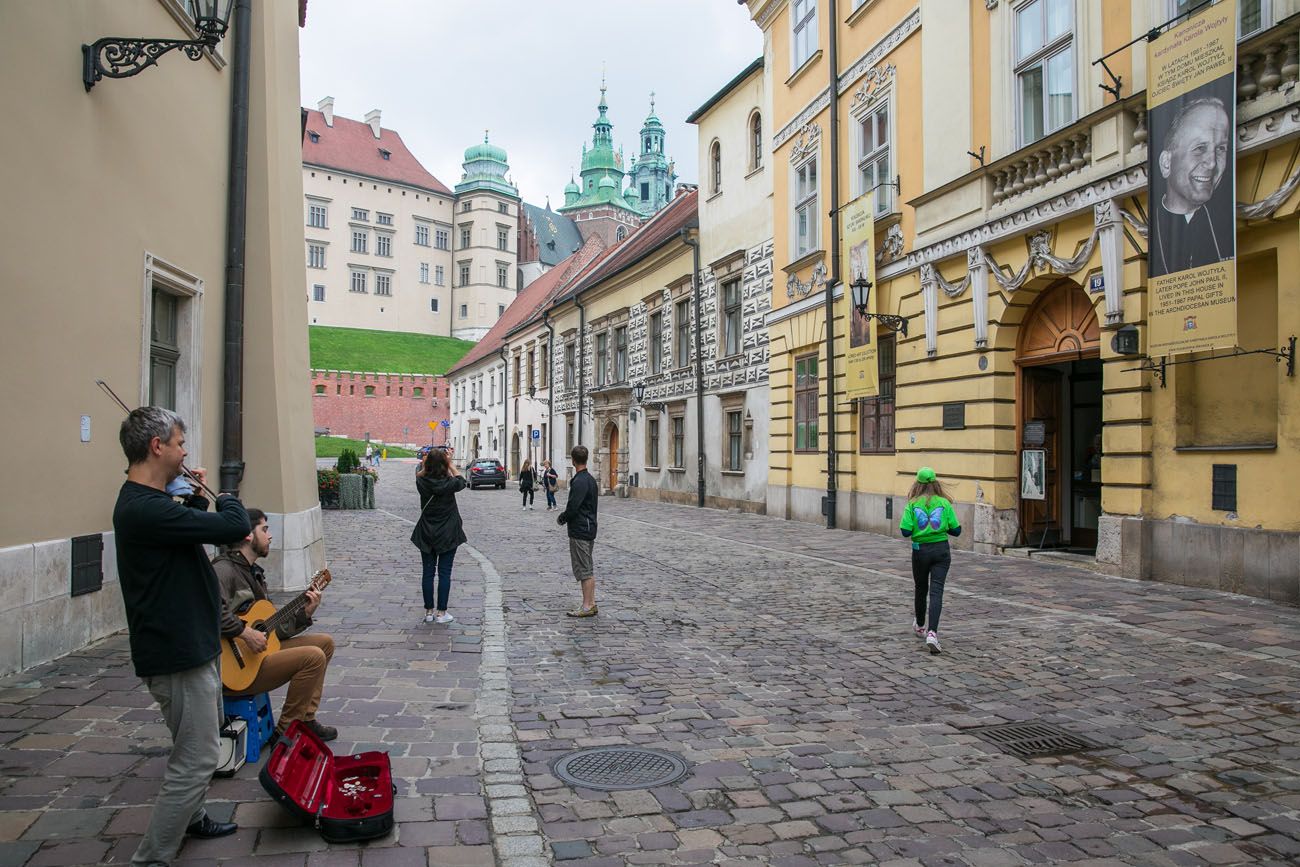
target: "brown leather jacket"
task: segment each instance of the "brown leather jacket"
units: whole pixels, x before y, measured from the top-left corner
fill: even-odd
[[[241,552],[232,548],[213,559],[212,566],[217,575],[221,591],[222,607],[220,626],[222,638],[235,637],[244,630],[244,623],[234,614],[257,600],[268,600],[264,570],[256,564],[249,564]],[[292,624],[283,625],[276,632],[282,641],[302,632],[312,625],[312,618],[303,611],[299,611]]]

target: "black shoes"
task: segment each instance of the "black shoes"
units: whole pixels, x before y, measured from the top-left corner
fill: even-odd
[[[305,721],[304,725],[318,737],[322,741],[331,741],[337,738],[338,734],[337,728],[320,724],[318,721],[313,719],[309,721]]]
[[[232,834],[237,831],[238,827],[237,823],[226,823],[214,821],[211,817],[205,815],[203,819],[188,826],[186,830],[186,835],[201,839],[209,839],[222,837]]]

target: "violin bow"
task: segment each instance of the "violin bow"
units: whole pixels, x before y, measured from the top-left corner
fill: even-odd
[[[96,384],[129,416],[132,411],[103,379],[95,379]],[[214,502],[218,496],[187,467],[182,462],[181,471],[211,497]]]

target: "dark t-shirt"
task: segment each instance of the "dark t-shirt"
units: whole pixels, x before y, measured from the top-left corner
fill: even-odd
[[[179,504],[161,490],[127,480],[121,488],[113,517],[118,572],[128,622],[131,654],[137,676],[148,677],[179,672],[207,663],[220,654],[219,627],[221,600],[217,580],[202,544],[232,544],[246,537],[251,530],[247,512],[236,497],[219,497],[216,513],[207,513],[207,499],[192,496],[189,507]]]

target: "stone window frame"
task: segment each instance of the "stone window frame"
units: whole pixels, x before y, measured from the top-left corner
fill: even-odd
[[[142,285],[142,321],[140,366],[139,405],[150,405],[153,312],[155,290],[174,296],[176,300],[176,356],[173,370],[174,410],[186,420],[189,430],[187,445],[192,453],[201,453],[201,377],[203,300],[205,284],[201,278],[167,261],[145,252]]]
[[[387,232],[376,230],[375,236],[375,256],[391,258],[393,254],[395,235],[391,232]]]
[[[715,358],[719,360],[742,356],[744,352],[744,335],[745,331],[744,310],[744,292],[743,273],[746,255],[744,249],[734,251],[717,260],[709,266],[717,288],[715,295],[717,330],[715,337]],[[727,352],[726,340],[728,335],[725,312],[725,285],[734,281],[737,285],[737,347],[735,352]]]
[[[820,351],[814,348],[812,351],[794,355],[792,417],[794,428],[792,432],[793,452],[801,454],[819,454],[820,420],[819,406],[820,390]],[[806,383],[801,386],[798,380],[800,364],[810,361],[814,362],[816,369],[810,385]],[[803,448],[798,445],[798,430],[802,419],[803,425],[813,425],[813,436],[807,437]],[[808,397],[811,396],[811,412],[807,411]],[[805,408],[801,416],[801,406]]]
[[[721,447],[720,456],[721,471],[723,475],[745,475],[745,455],[749,452],[748,433],[745,421],[745,391],[739,391],[732,393],[719,395],[720,407],[720,421],[719,430]],[[739,430],[733,433],[739,434],[739,465],[732,467],[730,460],[730,448],[733,432],[730,428],[730,420],[733,415],[739,419]]]
[[[685,402],[679,402],[668,408],[670,461],[668,468],[670,472],[684,473],[686,469],[686,443],[685,439],[686,427],[685,423],[686,407]],[[677,429],[679,421],[681,429],[680,434]],[[680,445],[680,464],[678,451]]]
[[[661,470],[662,452],[662,418],[660,413],[646,413],[646,437],[645,470],[649,472],[657,472]]]
[[[327,248],[330,242],[317,240],[307,240],[308,254],[308,268],[322,270],[327,268]]]
[[[691,277],[688,275],[676,283],[668,286],[671,308],[671,334],[672,348],[671,353],[672,370],[679,371],[688,370],[691,365],[694,314]],[[684,329],[679,315],[684,302],[686,311]],[[684,361],[681,345],[683,335],[685,339]]]
[[[858,454],[892,455],[896,453],[896,425],[897,341],[894,334],[881,334],[877,332],[874,336],[877,341],[878,352],[877,356],[879,389],[877,396],[858,399]],[[881,421],[887,417],[891,420],[891,432],[887,444],[879,434]],[[865,438],[866,427],[865,420],[869,413],[873,417],[875,435],[869,445]],[[890,364],[887,376],[884,366],[887,358]]]
[[[358,254],[369,255],[369,239],[370,233],[368,229],[360,229],[354,227],[351,232],[351,241],[350,252]]]
[[[430,224],[416,220],[415,230],[414,245],[426,247],[430,246]]]

